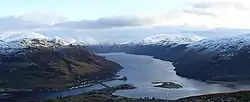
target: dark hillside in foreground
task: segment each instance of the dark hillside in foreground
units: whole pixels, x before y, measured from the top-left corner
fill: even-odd
[[[59,48],[48,48],[44,47],[34,48],[28,48],[23,50],[17,54],[7,55],[0,55],[0,83],[1,81],[0,87],[5,88],[25,89],[42,88],[65,88],[69,87],[74,86],[79,82],[89,80],[100,80],[111,77],[117,72],[121,69],[121,66],[116,63],[107,60],[101,57],[89,52],[85,47],[81,46],[66,46]]]

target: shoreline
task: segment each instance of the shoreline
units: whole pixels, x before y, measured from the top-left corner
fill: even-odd
[[[154,98],[143,97],[145,98],[140,98],[126,97],[117,95],[113,95],[114,92],[120,90],[129,90],[134,88],[128,88],[124,87],[120,89],[119,90],[119,86],[125,85],[123,83],[122,85],[114,86],[115,87],[106,88],[99,90],[93,91],[85,94],[75,95],[77,96],[60,97],[56,99],[44,100],[28,100],[26,101],[39,102],[48,102],[46,101],[55,102],[60,102],[69,101],[76,102],[80,101],[95,102],[108,102],[112,101],[125,102],[129,101],[134,102],[167,102],[165,101],[172,102],[192,102],[201,101],[199,102],[207,101],[211,100],[212,101],[230,100],[243,102],[250,101],[250,98],[248,100],[248,96],[250,97],[250,90],[240,91],[233,92],[217,93],[208,94],[195,96],[191,96],[174,100],[159,99],[152,97]]]
[[[54,93],[56,94],[58,92],[67,92],[75,90],[87,89],[92,87],[93,86],[97,85],[101,85],[105,87],[106,89],[107,87],[102,83],[118,80],[122,81],[126,80],[126,79],[125,75],[124,77],[117,76],[119,75],[115,75],[112,77],[107,79],[101,80],[91,81],[91,83],[87,83],[83,85],[73,86],[69,88],[60,89],[54,88],[44,88],[40,90],[38,89],[12,89],[10,92],[9,90],[5,91],[5,89],[2,89],[2,92],[0,92],[0,98],[1,96],[0,100],[0,102],[2,98],[7,98],[12,100],[13,99],[17,99],[24,98],[24,99],[29,97],[29,95],[32,95],[37,94],[37,95],[45,93],[49,94]],[[97,90],[101,90],[99,89],[94,89],[84,92],[80,93],[83,94]],[[70,94],[65,96],[59,96],[53,98],[62,97],[66,97],[71,96]],[[44,97],[40,97],[46,99],[47,99],[46,96]],[[23,96],[24,95],[26,96]]]

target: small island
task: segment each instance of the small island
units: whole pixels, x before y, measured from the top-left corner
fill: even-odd
[[[152,82],[153,85],[154,83],[154,87],[157,87],[171,89],[175,89],[182,88],[182,86],[178,84],[171,82]]]

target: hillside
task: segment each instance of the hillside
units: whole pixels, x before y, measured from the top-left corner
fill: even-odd
[[[93,80],[101,80],[106,79],[113,76],[117,72],[122,68],[119,64],[109,61],[102,57],[96,55],[90,52],[82,45],[70,44],[67,43],[61,39],[57,38],[53,39],[48,39],[45,37],[40,38],[38,37],[29,37],[25,34],[21,34],[25,37],[21,38],[9,37],[4,38],[10,38],[15,40],[8,40],[4,39],[0,44],[1,53],[0,54],[0,87],[3,88],[25,89],[46,88],[52,88],[63,89],[71,87],[81,83],[82,82],[86,82]],[[37,36],[43,36],[41,35],[37,34]]]
[[[241,35],[239,36],[225,37],[206,39],[187,45],[187,47],[183,53],[185,54],[178,60],[178,61],[174,63],[175,65],[177,74],[183,76],[201,80],[205,80],[228,81],[243,81],[250,80],[249,65],[250,67],[250,54],[249,52],[250,48],[250,44],[249,35]]]

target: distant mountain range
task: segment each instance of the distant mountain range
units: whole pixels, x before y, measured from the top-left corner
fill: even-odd
[[[195,36],[187,36],[171,35],[162,34],[148,37],[140,41],[127,42],[122,44],[106,45],[105,46],[101,45],[87,46],[90,51],[101,53],[102,52],[106,53],[109,52],[124,52],[134,54],[149,55],[163,60],[172,61],[175,67],[175,69],[178,75],[190,78],[206,81],[206,80],[227,81],[241,81],[250,79],[250,74],[249,70],[250,66],[250,56],[249,52],[250,48],[250,35],[242,35],[227,37],[207,38]]]
[[[138,41],[134,41],[133,43],[133,41],[125,43],[121,43],[124,45],[132,44],[143,45],[156,45],[165,46],[163,45],[172,46],[176,46],[182,44],[187,44],[198,41],[202,39],[203,39],[203,37],[199,37],[194,35],[195,36],[185,36],[177,35],[163,34],[159,34],[157,35],[146,37],[145,39]]]

